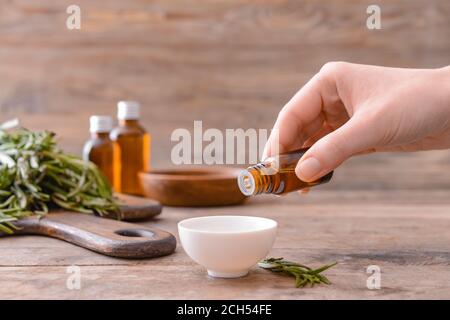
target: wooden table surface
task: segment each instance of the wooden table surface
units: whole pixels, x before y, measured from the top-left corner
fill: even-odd
[[[382,10],[382,31],[366,29],[367,8],[373,0],[267,0],[263,1],[237,0],[206,1],[192,0],[118,1],[78,0],[82,15],[82,30],[68,30],[65,26],[70,0],[19,0],[0,2],[0,121],[18,116],[24,126],[31,129],[47,129],[56,132],[63,149],[79,155],[88,134],[88,117],[93,114],[115,114],[116,101],[134,98],[142,103],[142,122],[152,135],[152,166],[159,169],[171,166],[171,133],[178,128],[193,129],[193,120],[204,120],[204,128],[271,128],[281,107],[326,62],[336,60],[401,67],[432,68],[448,65],[449,50],[450,2],[446,0],[377,0]],[[320,298],[450,298],[450,152],[442,151],[411,154],[385,154],[360,157],[350,160],[337,170],[331,183],[316,189],[307,196],[265,197],[254,199],[244,206],[206,209],[165,208],[159,219],[145,223],[176,233],[176,222],[187,217],[216,214],[239,214],[271,217],[279,222],[279,234],[271,255],[280,256],[315,266],[336,260],[340,264],[326,273],[333,282],[331,286],[302,289],[294,288],[293,281],[256,268],[245,278],[233,280],[208,279],[204,269],[192,262],[179,246],[172,256],[151,260],[132,261],[109,258],[57,240],[31,236],[0,239],[0,298],[60,299],[99,298],[232,298],[256,299],[273,298],[305,299]],[[382,271],[381,290],[368,290],[366,267],[377,264]],[[81,266],[81,290],[67,290],[67,266]]]
[[[133,261],[106,257],[58,240],[34,236],[25,236],[0,239],[0,280],[0,298],[15,299],[197,299],[334,299],[338,298],[375,299],[450,298],[450,254],[448,247],[450,240],[450,199],[446,191],[419,191],[409,190],[393,192],[373,191],[338,191],[317,188],[307,196],[290,195],[282,198],[263,196],[242,206],[200,209],[190,208],[164,208],[163,214],[157,219],[144,224],[163,228],[176,234],[176,223],[182,219],[195,216],[224,214],[255,215],[273,218],[279,222],[279,232],[271,256],[286,258],[315,266],[338,260],[338,265],[326,272],[333,285],[299,289],[294,288],[293,279],[276,275],[255,267],[247,277],[229,280],[209,278],[203,268],[191,261],[179,245],[173,255],[155,259]],[[366,286],[368,275],[365,269],[370,265],[378,265],[381,269],[381,290],[369,290]],[[68,277],[67,266],[78,265],[81,271],[81,290],[69,290],[66,285]]]

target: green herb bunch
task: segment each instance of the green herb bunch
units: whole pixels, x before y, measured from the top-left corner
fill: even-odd
[[[288,261],[281,258],[269,258],[259,262],[259,267],[275,272],[281,273],[293,276],[296,278],[296,288],[303,287],[309,285],[312,287],[316,284],[331,284],[327,277],[321,274],[324,271],[336,265],[337,261],[331,264],[325,265],[317,269],[313,269],[304,265],[293,262]]]
[[[101,216],[112,211],[118,212],[118,205],[115,200],[110,185],[94,164],[64,153],[57,147],[54,134],[48,131],[34,132],[24,129],[19,129],[12,131],[0,130],[0,232],[12,233],[15,228],[13,222],[19,219],[33,214],[44,215],[53,207],[58,207],[83,213],[94,213]]]

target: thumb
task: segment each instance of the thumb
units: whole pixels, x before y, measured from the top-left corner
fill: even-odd
[[[296,174],[302,180],[308,182],[315,181],[333,170],[350,157],[355,154],[359,153],[372,147],[375,143],[375,133],[371,128],[361,121],[353,117],[339,128],[323,137],[311,146],[311,147],[302,157],[296,167]]]

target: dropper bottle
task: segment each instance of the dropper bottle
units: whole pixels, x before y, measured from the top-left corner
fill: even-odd
[[[123,193],[138,195],[142,195],[142,189],[138,174],[149,170],[150,154],[150,136],[142,126],[139,121],[140,117],[140,106],[138,102],[132,101],[120,101],[118,104],[118,113],[117,115],[119,123],[117,127],[110,134],[111,140],[117,142],[121,150],[121,162],[122,166],[121,175],[121,189]]]
[[[121,185],[120,181],[121,177],[120,172],[121,168],[120,155],[120,149],[118,145],[109,139],[109,134],[112,129],[112,118],[108,116],[100,116],[96,115],[90,117],[90,130],[91,138],[86,143],[83,150],[83,159],[95,163],[113,187],[116,192],[121,192]]]
[[[281,154],[277,156],[268,158],[262,162],[241,171],[238,177],[238,186],[242,193],[247,196],[252,196],[262,194],[271,194],[280,195],[329,182],[332,178],[333,172],[331,172],[319,179],[312,182],[306,182],[299,179],[295,172],[296,165],[308,148],[301,149]]]

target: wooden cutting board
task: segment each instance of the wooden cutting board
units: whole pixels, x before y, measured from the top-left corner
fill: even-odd
[[[162,212],[162,205],[157,201],[152,199],[122,194],[116,194],[116,196],[122,205],[121,206],[120,220],[127,221],[140,221],[149,219],[154,217],[158,215]],[[117,214],[111,213],[108,217],[109,218],[118,220]]]
[[[14,232],[13,236],[26,234],[47,236],[63,240],[96,252],[113,257],[126,258],[152,258],[167,255],[174,252],[176,245],[176,239],[172,234],[156,228],[143,226],[126,222],[102,218],[91,215],[64,211],[50,213],[42,218],[35,216],[25,218],[13,223],[20,229]],[[125,204],[121,208],[122,220],[141,220],[152,217],[161,213],[161,205],[153,200],[129,196],[119,195],[120,200]],[[114,219],[114,214],[109,217]]]

